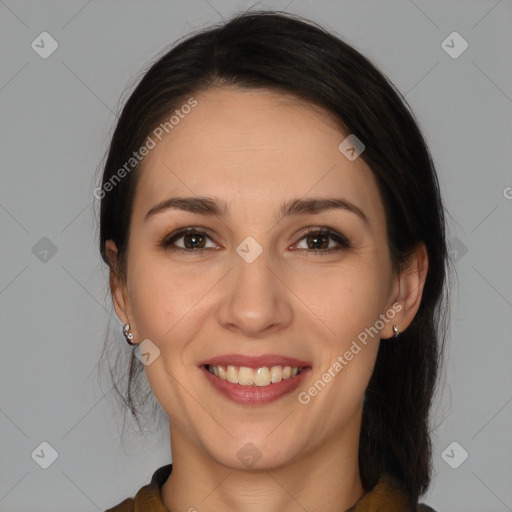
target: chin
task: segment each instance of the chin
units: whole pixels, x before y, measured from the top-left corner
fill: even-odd
[[[217,446],[208,449],[212,458],[218,463],[231,470],[244,471],[259,471],[274,470],[291,463],[298,455],[296,447],[290,446],[286,447],[283,440],[277,438],[273,439],[267,433],[258,437],[257,435],[250,438],[246,435],[242,441],[232,438],[226,443],[218,443],[223,447],[219,450]]]

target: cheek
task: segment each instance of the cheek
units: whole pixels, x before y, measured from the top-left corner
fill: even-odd
[[[206,280],[188,276],[186,270],[163,262],[147,253],[141,253],[139,257],[133,254],[132,267],[132,272],[129,291],[133,313],[139,336],[152,339],[157,345],[173,335],[174,326],[191,311],[208,289]]]
[[[331,268],[307,277],[297,277],[293,288],[297,295],[307,307],[301,306],[304,311],[323,328],[322,332],[329,333],[328,339],[333,340],[339,344],[342,340],[348,343],[367,327],[374,324],[380,315],[382,306],[385,301],[385,276],[377,264],[364,261]]]
[[[321,415],[332,418],[326,423],[327,430],[338,422],[344,421],[358,410],[364,393],[372,374],[379,347],[379,336],[372,330],[382,311],[382,306],[385,302],[385,287],[381,281],[383,276],[377,265],[364,264],[359,267],[355,265],[330,271],[328,278],[316,280],[318,286],[305,302],[316,314],[310,316],[310,332],[314,323],[314,332],[319,334],[317,347],[322,354],[322,358],[317,378],[325,384],[326,393],[323,392],[323,384],[306,389],[305,399],[316,397],[315,402]]]

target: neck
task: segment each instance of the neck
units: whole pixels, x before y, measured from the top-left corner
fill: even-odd
[[[291,464],[267,470],[253,471],[243,471],[232,469],[218,463],[198,448],[190,439],[171,429],[173,468],[171,475],[162,487],[162,498],[167,509],[171,512],[180,510],[187,511],[215,512],[219,510],[253,512],[295,512],[299,510],[321,510],[325,512],[344,512],[354,505],[364,492],[359,473],[358,460],[358,430],[350,436],[339,437],[327,441],[312,453]]]

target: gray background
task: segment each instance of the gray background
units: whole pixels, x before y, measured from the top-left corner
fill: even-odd
[[[251,7],[255,2],[238,1],[28,1],[0,0],[0,48],[1,166],[0,207],[1,241],[0,290],[1,353],[0,462],[0,511],[98,511],[113,506],[146,484],[156,468],[171,461],[167,431],[141,438],[131,426],[125,447],[120,447],[121,418],[114,416],[110,390],[99,387],[96,374],[107,321],[113,312],[107,293],[108,275],[97,250],[93,190],[123,92],[149,60],[184,34]],[[449,234],[458,277],[452,293],[452,318],[444,393],[438,398],[435,422],[435,478],[424,500],[440,512],[502,512],[512,510],[512,375],[511,368],[512,250],[512,138],[512,3],[508,1],[285,1],[255,3],[253,8],[282,9],[308,17],[341,36],[373,60],[405,94],[425,134],[436,163],[448,214]],[[60,46],[51,56],[43,60],[30,45],[43,30],[49,32]],[[455,60],[442,49],[441,42],[453,31],[458,31],[470,46]],[[44,440],[58,452],[58,459],[47,469],[42,469],[30,455]],[[455,470],[447,464],[445,450],[453,441],[459,444],[449,454],[452,464],[466,450],[470,456]],[[57,252],[41,253],[49,244],[50,239]]]

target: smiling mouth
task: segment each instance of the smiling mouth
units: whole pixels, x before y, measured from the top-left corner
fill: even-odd
[[[238,384],[244,386],[254,386],[263,387],[278,383],[284,380],[292,379],[301,373],[306,367],[295,367],[278,365],[270,367],[263,366],[256,369],[245,367],[218,365],[213,365],[205,364],[207,371],[219,378],[234,384]]]

